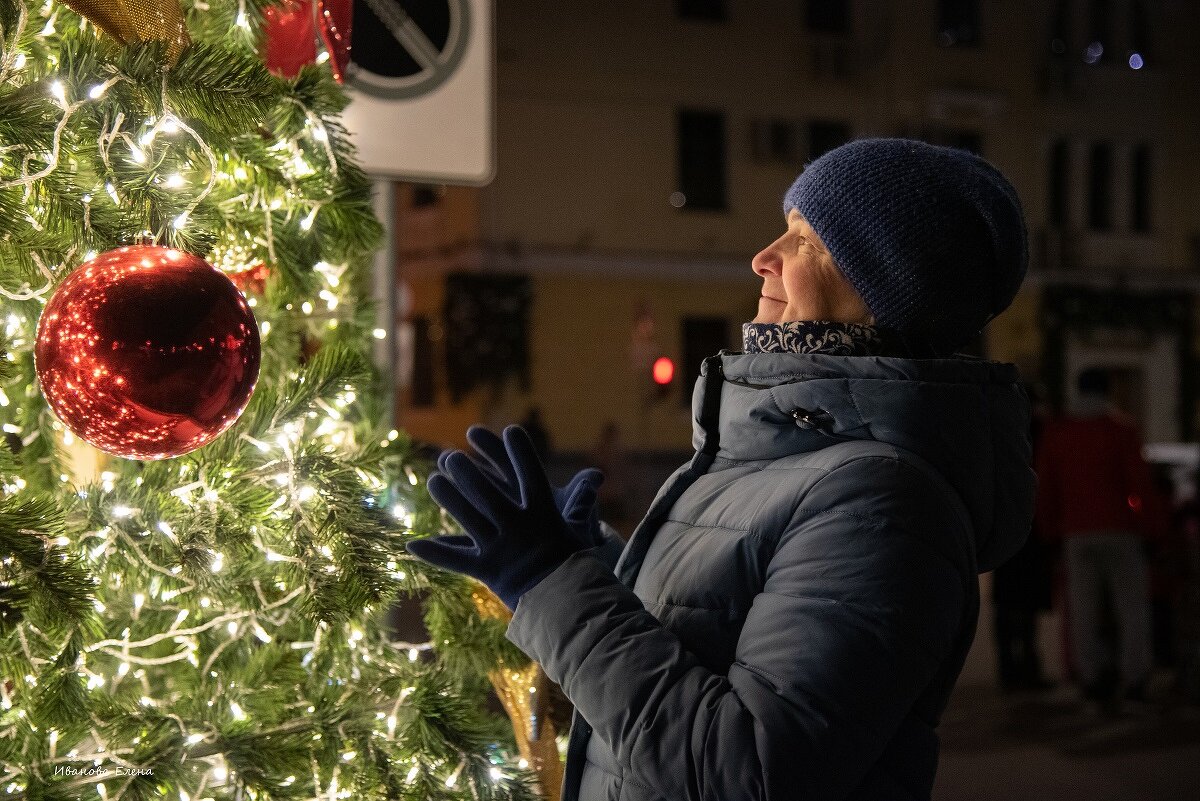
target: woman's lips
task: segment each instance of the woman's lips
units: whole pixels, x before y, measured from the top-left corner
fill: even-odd
[[[760,298],[770,300],[777,303],[785,303],[785,301],[763,294],[764,295],[760,295]]]

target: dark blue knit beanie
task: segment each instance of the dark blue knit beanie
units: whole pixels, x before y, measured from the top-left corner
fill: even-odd
[[[860,295],[880,326],[894,329],[919,348],[946,355],[968,343],[987,323],[1010,305],[1026,273],[1028,258],[1027,235],[1019,198],[1007,179],[987,161],[966,151],[912,140],[879,138],[856,140],[826,153],[808,165],[784,196],[784,214],[795,207],[821,238],[839,269]]]

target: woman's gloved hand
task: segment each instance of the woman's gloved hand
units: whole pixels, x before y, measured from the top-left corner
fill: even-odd
[[[568,524],[579,536],[597,546],[603,545],[606,541],[601,528],[597,505],[593,503],[586,506],[576,504],[568,515],[567,503],[583,483],[588,483],[597,490],[606,477],[598,468],[587,468],[576,473],[565,486],[551,488],[555,504]],[[471,457],[488,477],[514,501],[520,501],[520,489],[516,473],[502,438],[484,426],[475,425],[469,428],[466,433],[467,439],[480,458]],[[445,451],[437,458],[438,471],[445,473],[445,461],[453,451]],[[540,459],[537,466],[544,472]]]
[[[515,609],[522,595],[577,551],[595,547],[586,524],[596,503],[596,476],[571,481],[574,486],[560,507],[528,434],[518,426],[510,426],[503,431],[504,459],[489,460],[497,472],[481,466],[459,450],[439,459],[439,471],[431,475],[426,486],[434,500],[459,522],[466,534],[434,537],[408,543],[408,552],[439,567],[475,577],[489,587],[511,609]]]

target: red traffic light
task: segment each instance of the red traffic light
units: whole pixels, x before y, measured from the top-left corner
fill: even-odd
[[[660,385],[665,385],[670,384],[674,377],[675,371],[675,366],[672,360],[668,357],[662,356],[655,360],[653,364],[652,371],[653,380]]]

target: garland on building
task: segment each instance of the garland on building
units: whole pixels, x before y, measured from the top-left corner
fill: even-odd
[[[370,212],[369,187],[337,116],[347,100],[326,64],[305,65],[292,79],[272,76],[259,58],[265,0],[185,0],[182,17],[175,2],[71,3],[0,1],[0,426],[0,797],[46,801],[173,799],[532,799],[533,776],[518,759],[507,720],[484,713],[490,670],[529,664],[503,637],[504,620],[480,615],[467,582],[406,557],[404,543],[449,525],[423,489],[428,467],[403,432],[378,430],[380,386],[367,357],[374,336],[367,267],[381,230]],[[240,419],[212,442],[173,459],[134,462],[88,450],[48,409],[34,374],[35,331],[44,306],[65,277],[101,252],[145,242],[186,251],[224,271],[244,294],[260,329],[261,365],[257,386]],[[393,598],[418,591],[427,598],[428,642],[396,643],[382,621]]]

